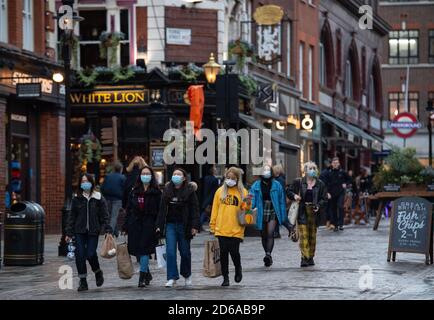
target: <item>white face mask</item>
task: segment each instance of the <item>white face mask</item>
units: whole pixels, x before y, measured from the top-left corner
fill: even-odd
[[[235,180],[230,179],[226,179],[225,182],[228,187],[234,187],[237,183],[237,181]]]

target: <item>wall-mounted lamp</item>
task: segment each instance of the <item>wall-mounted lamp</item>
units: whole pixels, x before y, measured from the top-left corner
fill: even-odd
[[[208,83],[212,84],[215,83],[217,75],[219,74],[221,67],[218,63],[215,62],[214,54],[212,52],[211,54],[208,63],[207,63],[204,65],[203,66],[206,78],[208,82]]]
[[[64,77],[62,73],[58,72],[57,72],[52,75],[52,80],[57,83],[62,83],[64,81]]]

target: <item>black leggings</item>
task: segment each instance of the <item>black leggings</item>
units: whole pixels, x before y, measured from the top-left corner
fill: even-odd
[[[219,243],[220,249],[220,256],[221,268],[223,277],[228,277],[229,273],[229,255],[230,253],[235,268],[239,270],[241,267],[241,259],[240,255],[239,250],[241,239],[233,237],[226,237],[218,236]]]
[[[272,220],[268,222],[264,222],[263,228],[261,233],[262,237],[262,245],[264,250],[266,254],[271,254],[272,251],[274,246],[274,231],[279,222],[276,220]]]

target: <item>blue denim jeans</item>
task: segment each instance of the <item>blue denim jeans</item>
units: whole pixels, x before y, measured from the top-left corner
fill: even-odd
[[[173,223],[168,223],[166,227],[166,242],[167,264],[167,280],[178,280],[179,276],[177,264],[177,254],[176,250],[177,246],[181,257],[181,264],[180,268],[181,274],[184,278],[190,277],[191,273],[191,259],[190,240],[185,239],[185,229],[183,224]]]
[[[99,271],[100,267],[96,250],[98,245],[98,235],[80,234],[75,234],[76,249],[75,254],[75,260],[79,278],[87,278],[87,273],[86,260],[88,260],[93,272]]]
[[[110,225],[113,231],[113,234],[117,237],[119,233],[117,226],[117,223],[120,210],[122,206],[122,200],[108,200],[107,202],[108,208],[108,210],[110,214]]]
[[[140,272],[149,272],[149,255],[145,255],[140,257]]]

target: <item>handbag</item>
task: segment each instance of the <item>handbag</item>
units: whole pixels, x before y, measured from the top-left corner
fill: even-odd
[[[241,226],[251,225],[255,225],[257,221],[257,208],[254,209],[247,212],[245,211],[247,210],[240,210],[238,213],[238,221]]]
[[[126,241],[117,245],[117,260],[118,274],[121,279],[131,279],[134,274],[134,270],[132,262],[131,257],[128,251],[127,243]]]
[[[288,218],[291,225],[295,226],[298,217],[299,211],[299,202],[295,201],[292,201],[291,205],[288,211]],[[298,194],[300,197],[301,187],[301,179],[299,182],[300,185],[299,190],[299,194]]]
[[[166,246],[164,242],[164,240],[160,239],[158,244],[156,248],[156,256],[158,268],[165,268],[167,264],[167,259]]]
[[[218,240],[205,240],[205,246],[203,268],[203,275],[206,277],[213,278],[218,277],[222,275],[221,269],[220,256],[220,249]]]
[[[293,228],[290,233],[289,236],[293,242],[298,242],[299,238],[299,231],[298,222],[296,222],[296,223],[293,227]]]
[[[106,234],[100,251],[100,257],[110,259],[116,256],[116,244],[112,234]]]

